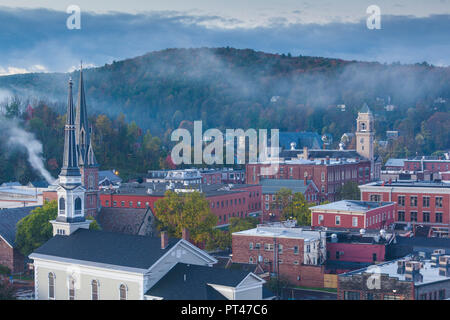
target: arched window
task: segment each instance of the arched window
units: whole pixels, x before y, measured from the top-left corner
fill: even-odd
[[[88,185],[89,189],[94,189],[94,177],[93,175],[89,175],[88,180]]]
[[[65,212],[65,200],[62,196],[59,200],[59,214],[64,214]]]
[[[48,276],[48,295],[49,299],[55,299],[55,275],[53,273],[49,273]]]
[[[82,205],[81,200],[78,196],[75,200],[75,214],[81,214]]]
[[[98,291],[99,284],[97,280],[92,280],[91,284],[92,288],[92,293],[91,291],[92,295],[91,293],[92,297],[92,300],[99,300]]]
[[[71,277],[69,280],[69,300],[75,300],[75,280]]]
[[[361,130],[364,131],[366,130],[366,125],[363,121],[363,123],[361,123]]]
[[[120,301],[121,300],[127,300],[127,288],[125,284],[121,284],[119,288]]]

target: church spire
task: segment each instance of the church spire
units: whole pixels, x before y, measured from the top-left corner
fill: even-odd
[[[88,153],[90,141],[90,131],[88,127],[88,123],[86,103],[85,97],[82,65],[80,71],[80,75],[78,93],[78,97],[76,109],[76,119],[75,123],[76,127],[76,140],[78,148],[79,154],[79,162],[81,166],[88,165],[87,153]]]
[[[63,159],[63,163],[61,171],[60,176],[80,176],[80,173],[78,165],[78,157],[76,145],[75,134],[75,126],[74,122],[75,118],[74,113],[72,91],[72,80],[70,77],[69,82],[69,89],[67,110],[67,114],[65,128],[65,138]]]

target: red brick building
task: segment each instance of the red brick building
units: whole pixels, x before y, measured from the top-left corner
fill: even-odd
[[[311,223],[312,227],[323,227],[357,229],[384,229],[389,227],[395,220],[396,207],[394,202],[356,201],[358,200],[343,200],[313,207],[310,208],[311,212]]]
[[[450,220],[450,184],[435,182],[395,181],[389,182],[375,182],[360,186],[361,194],[361,199],[365,201],[392,201],[397,203],[396,207],[395,222],[399,224],[410,224],[414,226],[420,225],[425,226],[429,229],[429,235],[447,237],[449,236]]]
[[[345,161],[341,159],[338,161],[333,161],[329,159],[316,161],[312,160],[297,159],[295,160],[284,160],[279,162],[278,170],[274,170],[270,169],[271,165],[263,163],[251,163],[246,165],[246,182],[250,184],[259,184],[262,179],[277,179],[312,180],[318,189],[319,202],[327,200],[334,201],[339,188],[347,182],[352,181],[358,184],[364,184],[371,181],[371,162],[367,160]]]
[[[262,212],[261,221],[279,221],[280,219],[281,211],[277,205],[276,193],[280,191],[283,188],[291,190],[293,194],[298,193],[298,192],[303,194],[307,202],[318,204],[319,200],[319,191],[318,189],[312,180],[276,179],[261,179],[262,193]]]
[[[260,264],[266,272],[277,273],[278,269],[280,278],[285,279],[295,285],[315,287],[323,287],[324,283],[324,269],[323,264],[326,252],[325,248],[326,242],[324,232],[302,230],[301,228],[295,228],[285,227],[280,224],[273,224],[271,225],[260,225],[254,229],[238,232],[232,234],[232,261],[236,263],[241,263]]]
[[[213,185],[197,185],[199,191],[203,193],[210,204],[212,213],[216,215],[218,219],[218,225],[228,225],[230,218],[237,217],[259,216],[261,211],[261,185],[221,185],[217,184]],[[156,201],[163,198],[168,184],[160,184],[146,183],[144,184],[123,184],[118,190],[103,190],[100,195],[101,207],[133,208],[137,209],[150,207],[154,212],[154,206]],[[186,192],[186,188],[173,186],[173,191]]]
[[[427,171],[431,173],[445,172],[450,170],[450,160],[429,159],[425,158],[408,159],[404,161],[404,165],[403,170],[408,171]]]

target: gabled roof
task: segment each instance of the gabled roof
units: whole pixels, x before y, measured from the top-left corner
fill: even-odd
[[[105,179],[106,178],[113,183],[123,182],[122,181],[122,179],[118,176],[111,170],[106,170],[102,171],[99,171],[98,176],[99,174],[99,181],[101,181]]]
[[[231,287],[237,287],[250,273],[247,271],[234,270],[195,265],[190,265],[182,263],[178,263],[147,292],[146,295],[158,297],[170,300],[208,300],[227,299],[209,285],[217,285]]]
[[[23,218],[29,215],[33,209],[37,208],[39,206],[28,206],[30,207],[25,207],[6,209],[0,210],[0,236],[13,248],[15,244],[15,237],[17,229],[16,226],[19,221]]]
[[[153,237],[98,231],[83,229],[79,229],[69,236],[56,235],[32,253],[29,257],[32,259],[41,255],[103,264],[140,269],[148,269],[174,246],[180,239],[169,238],[169,246],[165,249],[161,249],[161,239],[158,237]]]

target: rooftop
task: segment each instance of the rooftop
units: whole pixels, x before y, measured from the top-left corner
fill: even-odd
[[[429,188],[450,188],[450,183],[433,181],[422,181],[402,180],[399,180],[395,181],[387,182],[381,181],[369,183],[361,186],[359,187],[374,186],[397,187],[406,187]]]
[[[30,207],[25,207],[6,209],[0,210],[0,236],[7,242],[14,247],[15,241],[15,237],[17,229],[16,225],[21,219],[29,215],[33,209],[37,208],[39,206],[28,206]]]
[[[169,238],[169,246],[165,249],[161,249],[161,239],[158,237],[154,237],[124,234],[102,231],[98,231],[83,229],[79,229],[69,236],[56,235],[50,239],[44,244],[33,252],[30,256],[31,260],[38,255],[45,255],[59,258],[63,258],[95,263],[141,269],[147,269],[150,267],[180,240],[179,239]]]
[[[381,202],[369,201],[347,200],[343,200],[339,201],[326,204],[315,206],[309,209],[324,210],[343,211],[362,212],[364,213],[370,210],[384,206],[394,204],[394,202]]]
[[[145,295],[160,297],[169,300],[227,300],[223,295],[214,289],[211,285],[219,285],[229,287],[236,287],[249,275],[248,271],[235,270],[209,267],[209,266],[192,265],[181,263],[177,263],[174,267],[157,282]]]
[[[285,188],[289,189],[294,193],[301,192],[299,193],[304,193],[307,189],[312,180],[307,180],[307,184],[305,186],[304,180],[286,179],[261,179],[262,191],[263,194],[274,194],[278,192],[281,188]]]
[[[353,271],[344,274],[341,276],[349,276],[357,274],[368,273],[373,274],[375,273],[386,274],[390,277],[396,278],[402,281],[413,281],[411,280],[406,280],[406,273],[400,274],[397,271],[398,267],[397,265],[397,261],[402,260],[411,261],[415,261],[412,256],[408,256],[403,258],[379,264],[370,266],[365,268]],[[444,281],[450,281],[450,277],[441,275],[439,275],[439,268],[431,267],[431,260],[422,260],[423,266],[420,270],[420,273],[423,277],[422,281],[415,279],[414,283],[417,286],[428,284],[435,282]]]
[[[304,230],[302,228],[294,227],[288,227],[278,226],[262,225],[258,225],[257,228],[242,231],[233,233],[233,235],[255,236],[262,237],[270,237],[296,239],[302,239],[305,241],[317,240],[326,235],[318,231]]]

